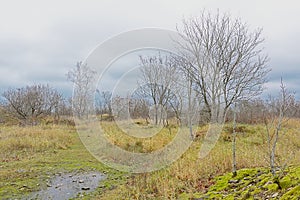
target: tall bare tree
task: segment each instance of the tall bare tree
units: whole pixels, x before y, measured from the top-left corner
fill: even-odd
[[[243,99],[248,99],[259,94],[263,90],[263,85],[266,81],[266,76],[269,70],[266,65],[268,60],[267,56],[262,54],[263,47],[260,47],[264,40],[261,35],[262,30],[258,29],[252,32],[249,31],[248,26],[239,19],[233,19],[227,14],[222,15],[218,13],[216,15],[203,11],[199,17],[183,20],[183,25],[182,29],[178,29],[184,42],[177,42],[181,56],[189,61],[189,65],[182,65],[190,75],[197,87],[211,120],[223,120],[226,112],[233,103]]]
[[[94,92],[92,83],[95,77],[96,73],[96,72],[89,67],[86,63],[79,62],[75,65],[77,66],[71,70],[67,73],[67,79],[74,83],[73,96],[72,102],[73,112],[77,118],[87,117],[89,112],[89,109],[91,109],[93,97],[93,92]]]

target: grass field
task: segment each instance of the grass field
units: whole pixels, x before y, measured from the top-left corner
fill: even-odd
[[[85,198],[89,199],[93,196],[97,196],[114,185],[121,184],[126,176],[125,174],[109,168],[100,163],[85,149],[80,140],[74,127],[63,125],[41,125],[32,127],[5,126],[1,126],[0,153],[1,157],[0,172],[0,195],[1,199],[18,199],[42,188],[46,188],[46,182],[52,177],[59,173],[79,171],[91,171],[96,170],[104,173],[108,176],[107,180],[103,181],[100,188]]]
[[[71,172],[77,170],[87,171],[96,170],[108,174],[108,179],[104,181],[98,189],[88,195],[86,199],[189,199],[204,196],[218,199],[224,198],[233,199],[236,191],[230,190],[227,180],[231,179],[230,174],[225,174],[231,171],[231,124],[226,124],[222,134],[215,147],[207,157],[200,159],[198,157],[203,138],[201,136],[207,130],[206,126],[197,129],[200,136],[194,141],[189,149],[176,161],[168,167],[151,173],[135,174],[129,174],[111,169],[97,161],[83,146],[76,132],[75,127],[66,125],[49,125],[29,127],[9,126],[1,125],[0,140],[0,196],[5,199],[16,199],[45,187],[45,180],[59,172]],[[286,195],[295,196],[299,194],[290,192],[297,189],[295,185],[299,184],[299,179],[295,178],[299,175],[300,157],[300,120],[290,120],[283,128],[285,134],[281,135],[276,154],[281,164],[288,162],[289,166],[280,178],[284,180],[290,180],[287,187],[281,189],[263,185],[260,189],[241,187],[245,183],[241,180],[239,189],[243,197],[251,196],[254,191],[260,196],[263,191],[267,195],[272,195],[278,193],[278,197]],[[258,169],[263,172],[264,180],[268,179],[273,180],[270,173],[266,169],[268,165],[267,142],[263,125],[252,125],[238,124],[240,132],[237,137],[237,167],[242,170],[238,172],[238,179],[254,179]],[[175,135],[177,128],[172,125],[163,129],[150,139],[136,139],[125,134],[112,122],[101,122],[108,138],[112,143],[132,152],[150,152],[161,148],[170,142]]]

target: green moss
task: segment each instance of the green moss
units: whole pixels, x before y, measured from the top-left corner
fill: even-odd
[[[300,185],[299,185],[297,186],[296,186],[292,189],[286,193],[281,197],[281,200],[298,200],[300,196]]]
[[[194,193],[193,196],[193,198],[200,198],[202,194],[200,193]]]
[[[293,183],[290,177],[288,176],[285,177],[279,181],[280,187],[283,189],[289,188]]]
[[[214,191],[216,192],[225,190],[230,190],[231,188],[231,184],[227,183],[232,179],[240,181],[239,182],[239,183],[234,185],[234,187],[243,187],[249,185],[252,181],[253,177],[252,179],[251,177],[257,174],[257,169],[243,169],[239,170],[236,177],[232,178],[232,174],[230,173],[228,173],[222,176],[220,176],[215,179],[216,183],[210,189],[210,191]],[[250,177],[249,180],[244,180],[245,177]]]
[[[251,196],[253,196],[260,193],[261,192],[261,188],[254,187],[254,190],[251,192]]]
[[[231,174],[229,173],[223,176],[219,176],[221,177],[216,178],[216,184],[210,188],[210,191],[217,191],[215,192],[221,191],[227,188],[228,186],[228,182],[231,178]]]
[[[209,199],[223,199],[223,195],[221,193],[217,192],[209,192],[205,195],[203,195],[209,197]]]
[[[233,195],[232,196],[231,194],[223,198],[225,200],[234,200],[235,199]]]
[[[278,190],[279,189],[278,184],[274,183],[270,184],[269,183],[266,187],[265,185],[266,190],[267,188],[268,190],[273,192]]]
[[[182,193],[178,195],[178,198],[181,200],[189,200],[191,196],[191,195],[186,193]]]
[[[294,167],[289,170],[289,176],[293,177],[298,180],[300,180],[300,166],[298,167]]]
[[[251,196],[251,194],[249,190],[247,190],[243,192],[242,193],[241,195],[243,200],[249,199]]]
[[[257,175],[257,169],[242,169],[240,170],[239,170],[236,177],[235,178],[235,179],[240,180],[246,177],[255,175],[256,173]]]
[[[261,174],[263,175],[259,176],[259,180],[257,184],[257,186],[264,186],[269,180],[270,182],[270,174]]]
[[[215,185],[211,186],[209,190],[206,194],[201,196],[205,199],[205,195],[209,195],[209,199],[254,199],[268,197],[264,195],[270,195],[277,191],[281,196],[284,192],[289,191],[281,197],[284,199],[296,199],[300,197],[300,186],[298,186],[300,181],[299,172],[300,167],[290,167],[285,170],[285,176],[278,181],[282,189],[279,192],[279,185],[273,181],[277,178],[274,178],[268,169],[245,169],[239,170],[236,177],[232,179],[231,173],[226,174],[215,178]],[[233,179],[238,181],[237,183],[229,184],[228,181]]]

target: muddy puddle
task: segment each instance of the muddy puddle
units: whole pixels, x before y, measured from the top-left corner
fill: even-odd
[[[97,188],[101,180],[105,179],[105,175],[101,173],[97,172],[79,172],[75,173],[60,173],[55,176],[47,181],[46,186],[43,190],[36,192],[27,197],[23,199],[37,199],[66,200],[71,198],[83,196],[83,195],[93,191]]]

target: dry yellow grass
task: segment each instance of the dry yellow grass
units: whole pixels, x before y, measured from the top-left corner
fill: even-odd
[[[101,121],[101,126],[104,131],[106,136],[110,142],[128,151],[144,153],[147,152],[151,152],[162,148],[172,140],[176,134],[178,128],[172,124],[168,127],[162,128],[164,127],[157,127],[153,125],[146,126],[142,125],[142,126],[136,124],[128,125],[125,128],[130,131],[130,135],[126,133],[118,127],[118,125],[113,122]],[[152,132],[157,133],[153,137],[143,138],[137,138],[131,135],[139,135],[141,131],[152,133]]]
[[[69,132],[70,132],[69,127],[65,126],[50,125],[46,126],[47,125],[21,127],[14,125],[16,126],[1,126],[0,135],[0,157],[1,161],[18,160],[27,157],[34,156],[35,153],[41,153],[52,150],[59,149],[67,149],[72,142],[72,138]]]
[[[117,188],[104,194],[101,198],[106,199],[178,199],[180,194],[184,193],[191,196],[200,192],[204,192],[212,183],[212,178],[217,175],[231,171],[232,162],[231,151],[231,139],[228,132],[229,128],[225,128],[217,144],[207,157],[200,159],[198,157],[202,141],[201,138],[193,143],[187,152],[178,160],[168,167],[159,171],[143,174],[137,174],[129,178],[126,185],[121,185]],[[267,145],[265,137],[265,129],[264,125],[239,125],[244,126],[243,133],[238,134],[237,141],[237,163],[238,169],[257,167],[268,167],[268,160]],[[280,137],[276,154],[279,159],[280,164],[288,163],[290,165],[300,165],[300,159],[299,155],[300,151],[300,120],[294,119],[288,122],[284,127],[283,133]],[[131,142],[132,138],[121,137],[123,139],[114,140],[116,145],[123,146],[127,143]],[[165,138],[157,134],[156,138],[159,144],[157,148],[169,142],[171,138]],[[143,141],[143,148],[148,149],[148,143]],[[114,126],[112,125],[106,124],[106,126]],[[230,127],[230,123],[225,126]],[[203,129],[198,131],[203,133]]]

